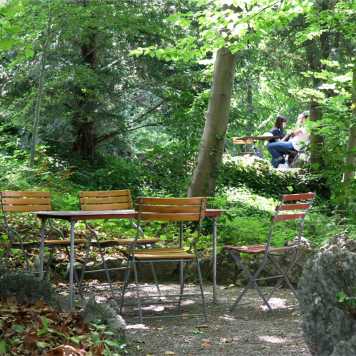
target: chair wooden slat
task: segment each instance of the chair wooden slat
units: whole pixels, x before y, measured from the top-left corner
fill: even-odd
[[[48,211],[52,210],[51,206],[50,193],[48,192],[19,191],[18,191],[5,191],[1,193],[1,198],[2,208],[4,212],[29,212],[44,211]]]
[[[131,205],[130,205],[127,203],[120,203],[116,204],[87,204],[81,205],[81,209],[85,211],[98,211],[111,210],[121,210],[130,209]]]
[[[299,213],[295,214],[285,214],[277,215],[273,217],[273,221],[281,221],[294,220],[304,218],[306,214],[304,213]]]
[[[256,141],[252,139],[245,139],[233,138],[233,144],[239,145],[248,144],[252,144]]]
[[[136,201],[137,204],[164,205],[196,205],[200,206],[201,204],[201,200],[206,198],[197,197],[187,198],[166,198],[146,197],[138,197]]]
[[[27,198],[25,197],[34,198],[50,198],[50,193],[48,192],[44,192],[24,191],[2,191],[1,193],[2,197],[16,197]]]
[[[96,240],[92,240],[91,243],[92,246],[113,247],[114,246],[128,246],[133,244],[141,246],[156,244],[156,243],[160,242],[160,239],[156,238],[143,238],[135,241],[131,239],[122,239],[102,240],[98,241]]]
[[[48,205],[49,200],[47,197],[43,198],[24,198],[20,197],[22,198],[3,198],[2,201],[3,205]]]
[[[201,209],[201,205],[148,205],[143,205],[139,204],[136,209],[140,212],[146,212],[165,213],[195,213],[200,214]]]
[[[80,198],[81,205],[82,204],[98,204],[123,203],[127,203],[130,201],[130,197],[126,195],[125,196],[107,197],[84,197]]]
[[[306,210],[310,208],[312,206],[309,204],[305,203],[301,203],[299,204],[288,204],[280,205],[278,208],[279,211],[288,210]]]
[[[285,201],[297,201],[310,200],[314,199],[315,195],[315,193],[309,192],[308,193],[294,194],[286,194],[282,195],[282,200]]]
[[[81,198],[86,197],[113,197],[128,196],[131,200],[130,190],[126,189],[122,190],[118,190],[104,191],[82,191],[80,192],[80,196]]]
[[[202,218],[202,214],[182,213],[179,214],[175,213],[138,213],[139,219],[147,221],[198,221]]]
[[[123,210],[132,208],[131,195],[129,190],[114,190],[112,191],[84,191],[80,192],[80,199],[81,209],[86,211],[105,210]]]
[[[159,260],[163,259],[164,260],[187,259],[191,260],[195,258],[195,255],[187,252],[183,249],[177,248],[172,249],[170,248],[165,248],[157,249],[155,248],[153,249],[136,250],[134,253],[135,258],[139,260]]]
[[[4,205],[3,207],[3,211],[8,212],[31,212],[46,211],[50,211],[52,210],[51,206],[47,204],[48,205],[43,204],[45,205]]]

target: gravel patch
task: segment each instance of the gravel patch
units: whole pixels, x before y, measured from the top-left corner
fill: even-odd
[[[131,315],[123,315],[128,324],[127,337],[129,348],[129,355],[143,355],[147,356],[172,355],[180,356],[211,355],[272,356],[310,356],[302,335],[300,314],[294,297],[289,290],[278,290],[271,301],[274,310],[270,312],[263,309],[255,292],[251,290],[243,300],[244,304],[239,304],[234,311],[230,312],[229,308],[240,289],[235,287],[230,288],[218,287],[218,304],[212,304],[212,287],[205,288],[207,298],[208,322],[206,323],[202,317],[192,317],[191,314],[201,312],[200,299],[186,301],[187,305],[182,309],[184,314],[171,318],[145,319],[144,324],[137,324],[137,320]],[[155,305],[145,312],[155,315],[165,315],[167,310]],[[165,291],[177,293],[178,285],[164,285]],[[189,286],[190,291],[198,291],[196,286]],[[269,288],[262,288],[264,292],[268,294]],[[172,314],[172,309],[167,309]]]

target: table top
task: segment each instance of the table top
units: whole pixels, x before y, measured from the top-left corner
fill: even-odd
[[[137,217],[137,212],[133,209],[129,209],[127,210],[119,210],[85,211],[40,211],[36,212],[37,217],[41,219],[45,219],[49,218],[65,220],[74,221],[84,220],[99,219],[107,219],[122,218],[133,219]],[[206,217],[214,218],[218,217],[223,213],[223,209],[206,209],[205,214]]]
[[[282,137],[280,136],[271,136],[264,135],[260,136],[247,136],[237,137],[233,137],[233,142],[237,142],[242,140],[259,141],[264,141],[274,139],[279,139]]]

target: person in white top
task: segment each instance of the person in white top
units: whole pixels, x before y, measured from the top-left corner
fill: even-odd
[[[280,162],[284,160],[284,154],[294,154],[302,149],[304,145],[309,144],[309,134],[305,126],[305,122],[309,116],[309,112],[303,112],[298,116],[297,120],[296,129],[292,132],[286,136],[280,141],[274,142],[270,144],[268,148],[272,156],[272,163],[273,167],[277,168]]]

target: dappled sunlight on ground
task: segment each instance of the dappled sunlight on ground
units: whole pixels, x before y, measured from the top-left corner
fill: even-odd
[[[280,309],[290,308],[286,299],[276,298],[271,298],[269,301],[269,303],[273,310]],[[268,308],[265,304],[261,305],[261,309],[265,311],[268,311]]]
[[[275,344],[282,344],[287,342],[288,340],[285,338],[283,338],[275,336],[258,336],[258,339],[265,342]]]
[[[143,324],[130,324],[132,325],[127,325],[127,330],[149,330],[149,327],[147,325]]]
[[[218,317],[221,319],[228,321],[235,321],[236,319],[236,318],[230,315],[225,314],[225,315]]]
[[[276,291],[270,301],[273,308],[272,312],[264,310],[260,299],[255,291],[251,290],[233,312],[230,312],[231,305],[242,288],[218,286],[218,304],[212,304],[212,286],[205,286],[208,318],[207,323],[203,318],[198,286],[190,284],[186,286],[185,291],[187,295],[182,301],[181,315],[177,307],[177,296],[171,297],[179,293],[179,284],[161,284],[162,301],[158,298],[146,298],[143,309],[144,322],[140,323],[138,317],[138,308],[135,291],[130,287],[125,300],[125,306],[123,316],[127,323],[127,341],[130,355],[163,355],[167,354],[176,356],[185,355],[197,356],[208,355],[279,356],[310,356],[303,339],[300,322],[299,311],[295,305],[296,301],[290,290],[281,289]],[[92,284],[92,292],[98,301],[106,299],[116,309],[112,299],[108,298],[109,290]],[[144,293],[146,297],[152,293],[157,295],[157,290],[155,284],[145,284]],[[262,287],[263,294],[267,295],[271,292],[272,288]],[[119,285],[114,284],[114,288],[118,289]],[[197,294],[194,298],[188,294]]]

